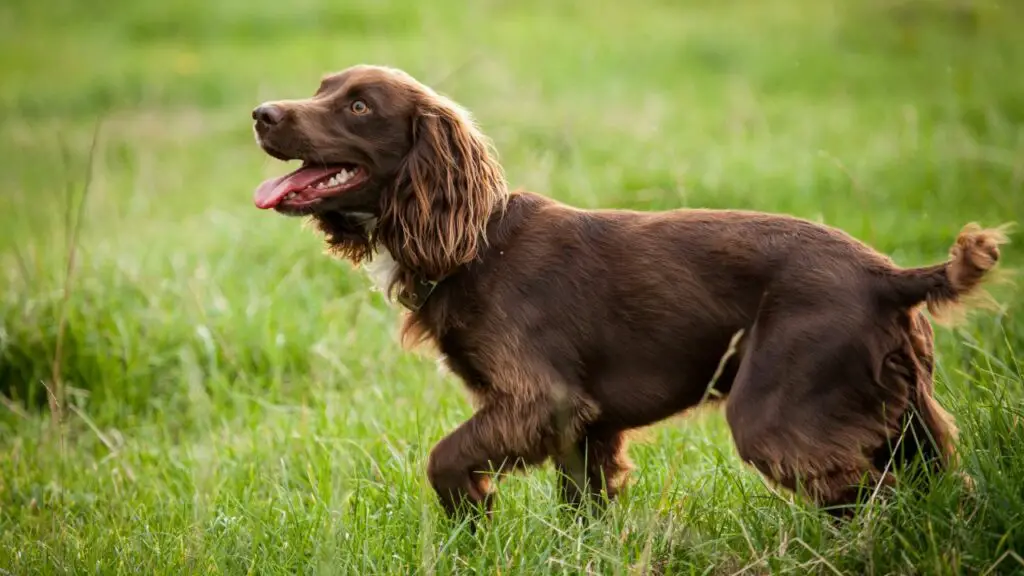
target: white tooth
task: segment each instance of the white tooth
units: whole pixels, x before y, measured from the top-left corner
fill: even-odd
[[[317,184],[316,188],[321,189],[325,188],[326,187],[325,183],[321,181]]]
[[[347,170],[343,170],[339,173],[338,177],[340,182],[346,182],[350,179],[351,175],[351,173]]]
[[[329,186],[336,186],[339,182],[338,175],[333,175],[328,182]]]

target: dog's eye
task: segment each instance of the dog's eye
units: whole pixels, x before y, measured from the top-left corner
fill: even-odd
[[[365,114],[369,112],[369,107],[361,100],[356,100],[351,103],[350,108],[352,112],[358,115]]]

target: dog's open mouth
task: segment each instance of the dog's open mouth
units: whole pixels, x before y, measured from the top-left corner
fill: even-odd
[[[356,188],[365,183],[369,175],[363,167],[352,164],[341,164],[322,166],[304,164],[299,169],[280,177],[268,179],[258,186],[254,194],[254,202],[259,209],[286,208],[307,208],[321,202],[325,199]]]

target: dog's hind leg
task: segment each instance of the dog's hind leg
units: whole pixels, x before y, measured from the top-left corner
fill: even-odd
[[[823,314],[821,306],[788,307],[776,306],[769,315],[763,312],[756,320],[726,407],[726,415],[740,457],[769,478],[788,489],[801,492],[820,505],[829,507],[853,504],[886,485],[893,485],[894,477],[873,459],[878,448],[899,435],[902,416],[912,403],[914,383],[906,378],[893,378],[881,367],[890,337],[870,314],[850,314],[859,308],[838,306],[836,314]]]
[[[927,318],[919,309],[908,312],[905,327],[906,343],[904,347],[886,357],[882,374],[885,379],[910,383],[911,390],[910,404],[901,419],[901,434],[878,448],[874,455],[876,467],[903,470],[916,462],[922,463],[929,472],[939,472],[956,463],[955,441],[957,432],[953,417],[940,405],[934,395],[933,368],[934,364],[933,331]]]

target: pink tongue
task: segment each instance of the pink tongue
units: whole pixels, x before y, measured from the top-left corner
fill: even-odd
[[[276,207],[286,195],[292,192],[297,192],[306,188],[317,181],[330,176],[341,169],[326,167],[322,168],[302,167],[297,170],[280,177],[268,179],[258,186],[254,194],[254,201],[256,206],[261,209],[268,209]]]

